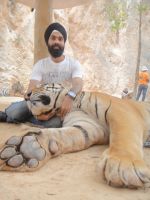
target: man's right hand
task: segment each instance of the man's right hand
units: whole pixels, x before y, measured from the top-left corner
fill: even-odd
[[[42,114],[37,116],[35,116],[37,120],[44,121],[46,121],[53,117],[56,113],[55,111],[52,111],[46,114]]]

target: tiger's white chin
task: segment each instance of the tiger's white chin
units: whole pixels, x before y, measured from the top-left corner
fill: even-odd
[[[40,102],[36,103],[36,105],[32,104],[31,101],[27,101],[27,104],[28,108],[31,112],[33,116],[36,116],[41,115],[41,114],[46,112],[50,110],[50,106],[48,105],[44,105]]]

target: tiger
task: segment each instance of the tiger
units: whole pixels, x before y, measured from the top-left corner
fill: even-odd
[[[23,83],[22,85],[20,81],[18,81],[12,84],[10,94],[14,96],[23,96],[24,92],[24,88]]]
[[[18,82],[14,82],[11,86],[7,85],[1,87],[0,90],[0,96],[6,96],[4,97],[13,96],[23,96],[24,92],[24,86],[19,82],[21,81],[16,81]]]
[[[3,96],[7,96],[5,97],[10,96],[10,90],[9,86],[4,86],[0,88],[0,97]]]
[[[104,179],[108,185],[116,187],[135,188],[145,187],[146,185],[150,183],[150,171],[143,158],[143,133],[150,128],[150,104],[147,102],[137,102],[130,99],[122,99],[103,93],[96,91],[83,91],[78,94],[73,102],[72,110],[64,117],[62,127],[58,128],[38,128],[33,131],[28,131],[24,134],[20,136],[11,136],[0,148],[0,170],[21,172],[34,171],[46,164],[50,159],[63,154],[84,150],[94,145],[108,145],[108,148],[104,151],[98,167],[98,174]],[[59,115],[61,104],[68,91],[62,85],[56,84],[49,84],[39,86],[33,90],[27,103],[29,109],[34,116],[49,112],[54,111]]]

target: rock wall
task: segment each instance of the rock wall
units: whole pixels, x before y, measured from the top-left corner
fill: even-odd
[[[136,4],[139,0],[133,1],[127,0],[127,13],[128,15],[125,28],[120,31],[119,36],[119,42],[116,42],[116,34],[111,31],[109,21],[106,13],[105,8],[108,3],[113,2],[113,0],[95,0],[92,4],[88,5],[80,6],[69,9],[54,10],[54,20],[64,24],[68,32],[68,41],[66,45],[66,53],[78,58],[84,68],[85,74],[85,82],[84,87],[89,89],[90,88],[98,89],[107,93],[119,96],[125,87],[133,88],[137,58],[138,42],[139,20],[139,14],[136,9]],[[29,76],[30,75],[33,63],[33,40],[34,18],[34,12],[31,12],[31,9],[21,4],[16,4],[9,3],[0,5],[0,51],[0,84],[8,83],[8,84],[15,80],[23,82],[25,86],[28,84]],[[150,45],[149,41],[150,29],[150,11],[143,14],[142,21],[142,42],[141,65],[150,65]]]
[[[34,18],[34,14],[30,12],[30,8],[25,7],[20,4],[16,4],[16,5],[8,1],[4,8],[4,4],[0,4],[0,87],[3,88],[10,86],[9,87],[16,82],[19,81],[26,86],[28,81],[28,78],[30,75],[33,62],[33,32]]]

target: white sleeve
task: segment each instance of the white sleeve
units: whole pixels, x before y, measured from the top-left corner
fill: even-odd
[[[33,67],[33,68],[30,79],[32,80],[36,80],[41,81],[42,79],[42,72],[41,71],[42,65],[41,61],[38,61]]]
[[[80,63],[78,63],[80,62],[76,60],[73,65],[72,79],[73,78],[78,77],[83,78],[83,70]]]

